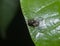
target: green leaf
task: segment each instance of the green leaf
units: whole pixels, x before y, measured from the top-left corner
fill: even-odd
[[[32,27],[27,24],[28,27],[29,31],[30,34],[32,39],[36,46],[60,46],[60,0],[19,0],[21,1],[21,5],[22,11],[24,15],[26,22],[27,23],[28,21],[28,19],[33,19],[31,18],[37,19],[35,18],[39,19],[41,18],[44,20],[41,20],[39,26],[37,27]]]
[[[17,10],[18,1],[16,0],[0,0],[0,32],[3,38],[5,38],[6,33],[5,35],[6,31],[6,30],[10,23],[13,18],[14,17]]]

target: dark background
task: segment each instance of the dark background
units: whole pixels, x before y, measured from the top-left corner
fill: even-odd
[[[11,45],[16,46],[34,46],[34,44],[30,36],[26,23],[23,15],[22,12],[19,0],[18,1],[18,8],[15,14],[15,16],[11,22],[7,29],[6,35],[7,35],[6,39],[4,39],[0,38],[1,39],[0,43],[1,41],[2,46],[5,45],[3,46],[8,45],[13,46]]]

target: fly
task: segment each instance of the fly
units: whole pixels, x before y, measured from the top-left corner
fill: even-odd
[[[34,19],[29,19],[28,21],[28,25],[32,27],[37,27],[39,25],[39,21],[38,21]]]

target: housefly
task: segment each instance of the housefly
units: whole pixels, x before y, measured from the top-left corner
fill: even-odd
[[[40,17],[33,19],[29,19],[28,21],[28,25],[31,27],[38,27],[36,28],[41,29],[46,28],[46,24],[44,19],[41,17]]]
[[[32,27],[37,27],[39,25],[39,21],[38,21],[34,19],[29,19],[28,21],[28,25]]]

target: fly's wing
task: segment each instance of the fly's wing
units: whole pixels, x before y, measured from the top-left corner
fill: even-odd
[[[32,39],[34,42],[36,46],[54,46],[52,45],[56,46],[60,46],[60,42],[59,44],[60,40],[60,4],[59,6],[60,2],[59,0],[20,0],[21,2],[21,6],[25,19],[26,20],[30,19],[34,18],[39,21],[40,21],[40,22],[39,26],[35,28],[33,27],[31,27],[27,25]],[[28,19],[26,19],[26,18],[27,18]],[[44,19],[41,19],[42,18]],[[27,24],[27,21],[26,22]]]

